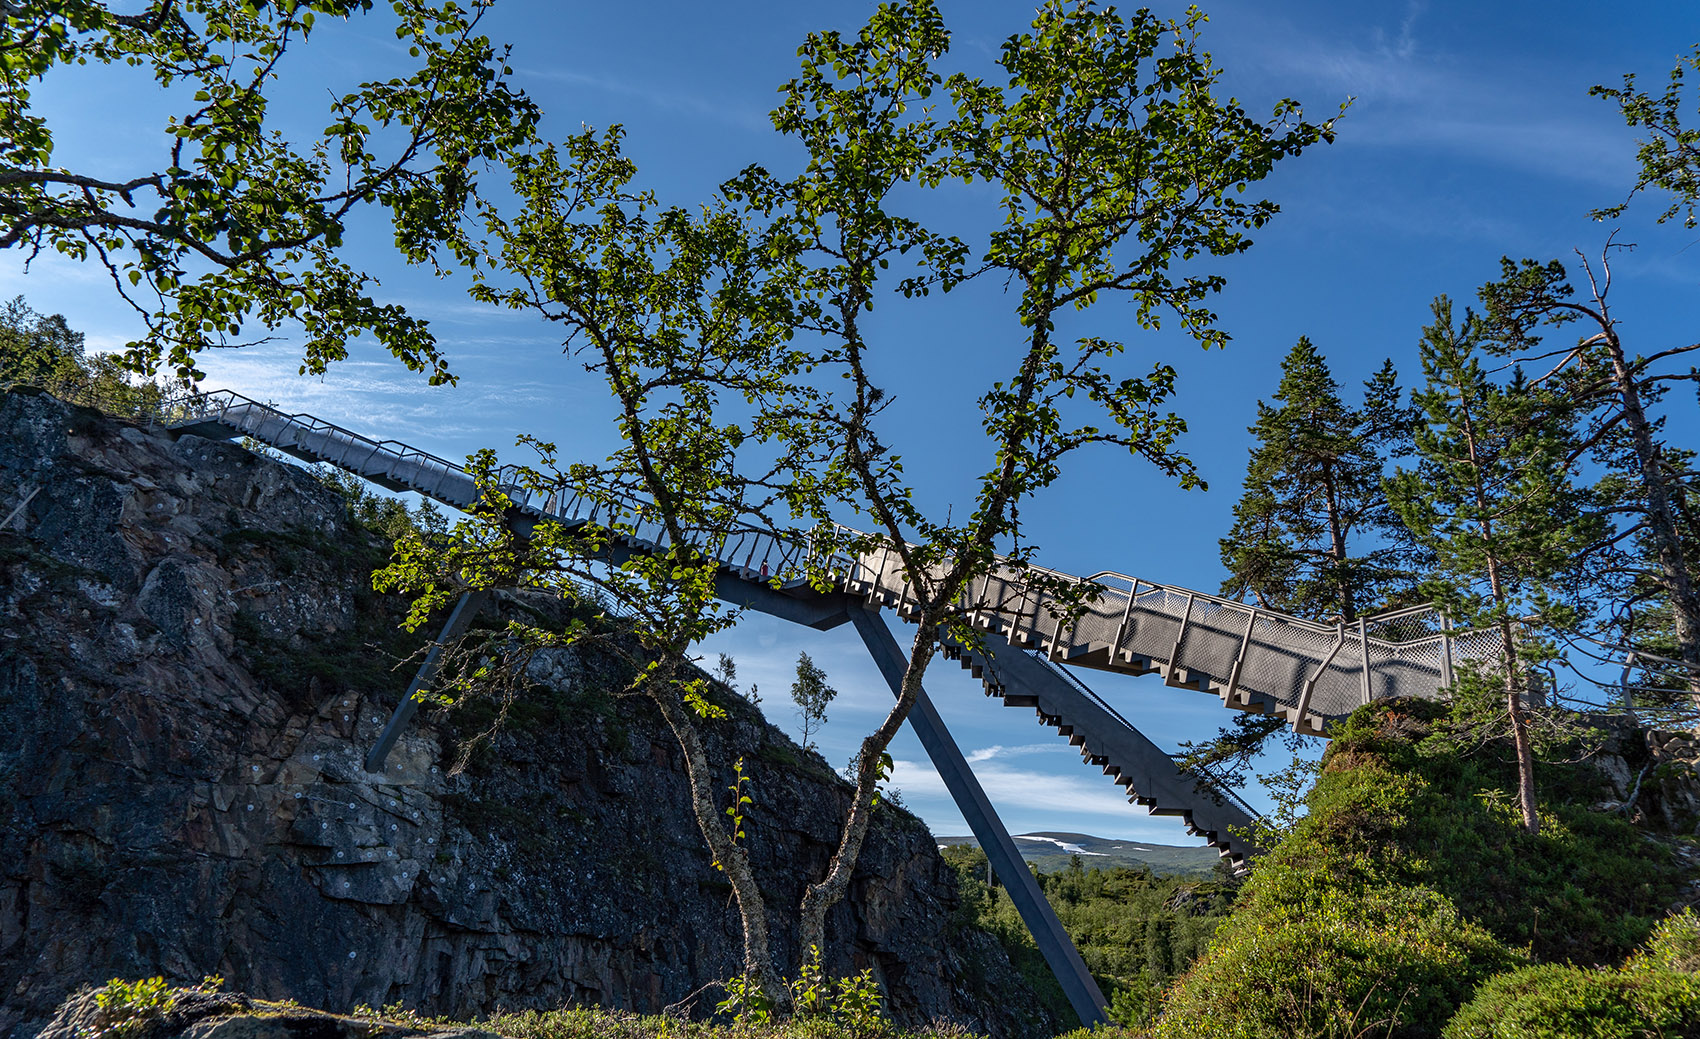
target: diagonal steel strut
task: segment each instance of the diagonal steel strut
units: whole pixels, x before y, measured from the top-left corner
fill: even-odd
[[[1073,943],[1056,916],[930,699],[921,691],[907,718],[1034,938],[1039,949],[1084,1026],[1089,1027],[1107,1023],[1106,1002]],[[875,610],[858,604],[847,607],[851,620],[894,694],[899,694],[908,659],[896,639]]]
[[[403,698],[394,711],[378,740],[365,759],[364,768],[369,772],[381,772],[388,755],[402,732],[419,707],[418,693],[429,687],[439,666],[443,649],[464,634],[473,619],[492,594],[487,590],[475,590],[464,593],[454,608],[438,638],[432,645]]]

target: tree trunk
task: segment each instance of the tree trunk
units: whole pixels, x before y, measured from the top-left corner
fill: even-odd
[[[1325,500],[1330,538],[1330,549],[1342,620],[1349,624],[1357,620],[1357,609],[1346,568],[1347,548],[1344,528],[1341,522],[1340,509],[1332,465],[1323,465]]]
[[[765,901],[753,874],[747,851],[724,829],[724,813],[715,803],[719,790],[689,710],[670,681],[656,681],[648,686],[648,692],[678,740],[684,755],[690,785],[693,813],[714,859],[730,881],[742,924],[744,969],[747,978],[773,1005],[783,1007],[787,991],[773,971]]]
[[[1491,593],[1497,614],[1502,641],[1501,656],[1507,707],[1517,761],[1519,803],[1525,828],[1532,834],[1539,833],[1539,820],[1535,800],[1534,763],[1519,688],[1521,683],[1517,649],[1509,616],[1510,600],[1497,549],[1487,494],[1482,482],[1482,467],[1473,418],[1461,395],[1461,412],[1464,420],[1463,429],[1473,473],[1473,485],[1479,517],[1477,521]]]
[[[1688,569],[1672,506],[1669,484],[1660,468],[1659,454],[1640,398],[1639,387],[1625,360],[1622,346],[1614,331],[1608,329],[1602,339],[1612,366],[1613,376],[1634,447],[1647,502],[1647,519],[1659,559],[1660,579],[1670,598],[1680,657],[1691,667],[1687,683],[1691,694],[1700,702],[1700,600]]]
[[[1503,655],[1506,670],[1506,703],[1511,724],[1518,769],[1518,800],[1524,826],[1531,834],[1539,834],[1540,824],[1536,803],[1536,794],[1534,778],[1534,761],[1521,692],[1521,680],[1515,667],[1515,653],[1511,651],[1509,640]],[[1509,623],[1502,625],[1502,637],[1510,640]]]
[[[875,810],[874,798],[879,780],[880,760],[919,696],[924,675],[937,643],[938,621],[929,610],[920,619],[897,701],[880,727],[863,740],[858,760],[854,798],[841,838],[824,878],[808,887],[800,904],[799,955],[801,962],[808,962],[811,947],[826,951],[825,916],[846,894]]]

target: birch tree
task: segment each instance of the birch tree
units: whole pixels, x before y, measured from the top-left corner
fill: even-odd
[[[1077,451],[1108,447],[1190,487],[1201,483],[1176,443],[1185,423],[1166,408],[1176,373],[1160,360],[1130,371],[1118,327],[1176,324],[1207,348],[1228,342],[1206,302],[1225,282],[1208,261],[1242,252],[1278,207],[1248,191],[1283,159],[1332,136],[1332,123],[1307,123],[1297,103],[1284,99],[1262,120],[1214,92],[1220,74],[1200,47],[1201,14],[1177,21],[1053,1],[1002,47],[998,84],[946,71],[950,36],[931,1],[881,6],[856,34],[812,33],[772,120],[802,148],[803,169],[787,176],[752,165],[701,209],[666,208],[637,187],[617,130],[587,133],[512,159],[515,213],[489,203],[480,217],[491,244],[474,268],[478,298],[534,312],[557,326],[613,395],[624,447],[600,464],[555,468],[575,492],[622,507],[663,530],[652,556],[610,557],[605,524],[544,528],[522,545],[499,530],[500,501],[486,510],[460,558],[420,552],[413,587],[467,580],[597,581],[632,603],[649,666],[634,689],[655,698],[684,749],[698,822],[714,858],[732,881],[745,935],[744,990],[783,1006],[787,995],[771,955],[766,902],[717,800],[728,766],[695,751],[714,715],[691,697],[690,644],[734,619],[713,597],[717,555],[734,525],[749,524],[814,545],[813,560],[886,548],[901,559],[919,621],[894,707],[858,748],[849,810],[827,868],[807,883],[798,908],[799,974],[814,949],[827,950],[826,915],[845,896],[870,828],[890,744],[913,706],[944,630],[967,637],[966,608],[1009,609],[1010,603],[964,604],[963,592],[995,566],[1022,573],[1064,613],[1100,590],[1030,569],[1036,549],[1021,524],[1021,508],[1055,481]],[[939,516],[923,507],[885,423],[893,393],[952,393],[914,381],[895,360],[928,344],[870,333],[868,311],[981,282],[1006,285],[1007,330],[983,352],[1000,370],[968,393],[983,417],[984,451],[972,500]],[[923,217],[956,182],[986,185],[998,203],[976,243],[930,230]],[[1132,305],[1100,331],[1062,332],[1113,297]],[[823,567],[762,575],[776,581],[806,577],[826,592],[839,575]],[[519,648],[559,642],[561,634],[513,631]],[[873,529],[857,535],[833,523],[853,511]],[[883,385],[875,370],[900,373]]]
[[[149,374],[165,363],[181,377],[199,377],[195,359],[205,349],[243,344],[287,325],[303,332],[302,372],[318,373],[345,356],[347,341],[369,334],[411,369],[428,373],[433,385],[454,378],[426,322],[372,296],[372,278],[340,255],[345,233],[362,210],[385,210],[404,258],[418,264],[465,253],[456,238],[483,168],[530,137],[538,111],[510,82],[505,53],[476,31],[488,0],[459,4],[408,0],[382,5],[413,66],[329,96],[322,135],[305,143],[285,137],[270,109],[294,69],[313,34],[334,21],[371,16],[372,0],[295,0],[259,4],[225,0],[156,0],[122,5],[83,0],[0,0],[0,249],[17,250],[29,261],[44,251],[99,265],[149,330],[146,338],[130,344],[130,365]],[[61,131],[36,109],[34,94],[44,82],[74,88],[91,65],[133,70],[134,89],[182,106],[160,127],[156,155],[117,160],[110,169],[73,169],[58,163]]]
[[[1700,44],[1680,57],[1667,77],[1664,89],[1656,93],[1641,89],[1636,73],[1625,74],[1621,87],[1592,86],[1590,95],[1616,102],[1627,126],[1647,132],[1638,142],[1639,175],[1629,198],[1653,188],[1669,193],[1669,203],[1658,219],[1661,223],[1681,217],[1684,227],[1692,229],[1698,224],[1695,208],[1700,201],[1700,128],[1683,125],[1685,108],[1700,116],[1700,95],[1693,92],[1687,79],[1689,72],[1700,72]],[[1625,213],[1627,201],[1592,212],[1596,219],[1613,219]]]

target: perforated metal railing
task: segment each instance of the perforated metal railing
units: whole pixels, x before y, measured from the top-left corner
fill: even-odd
[[[1327,625],[1208,594],[1106,570],[1085,579],[1038,568],[1005,568],[977,579],[961,599],[975,625],[1070,665],[1139,674],[1160,672],[1169,685],[1215,692],[1229,708],[1280,713],[1302,731],[1320,733],[1327,721],[1342,717],[1372,699],[1393,696],[1433,697],[1450,684],[1455,663],[1491,657],[1494,632],[1450,632],[1440,614],[1425,606],[1367,618],[1350,625]],[[171,400],[169,425],[190,428],[207,423],[463,509],[476,500],[478,481],[465,467],[394,440],[377,440],[306,414],[287,413],[228,390]],[[796,589],[812,573],[829,575],[837,586],[911,618],[916,610],[900,555],[890,544],[852,557],[831,548],[867,537],[843,526],[825,545],[748,525],[701,536],[699,548],[745,579]],[[625,542],[640,549],[666,546],[667,535],[642,502],[593,496],[565,484],[529,486],[512,466],[497,471],[496,483],[521,513],[571,524],[590,522],[616,528]],[[1057,581],[1093,583],[1101,590],[1078,618],[1070,620],[1028,574],[1042,574]]]

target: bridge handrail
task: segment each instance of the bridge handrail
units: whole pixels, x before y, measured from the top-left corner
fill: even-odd
[[[1020,568],[984,575],[964,596],[992,594],[1020,595],[1021,608],[1011,612],[1004,601],[981,609],[1007,615],[1018,625],[1032,606],[1031,638],[1041,637],[1038,620],[1045,596],[1021,590],[1023,573],[1047,575],[1059,581],[1094,584],[1103,589],[1088,615],[1111,625],[1120,600],[1124,632],[1133,617],[1163,616],[1179,621],[1183,635],[1190,620],[1203,631],[1220,630],[1219,615],[1208,622],[1191,619],[1200,602],[1246,619],[1241,655],[1252,645],[1307,656],[1311,645],[1362,645],[1365,696],[1374,696],[1369,687],[1370,658],[1439,668],[1440,686],[1450,683],[1452,663],[1460,651],[1473,656],[1459,641],[1473,632],[1453,629],[1431,606],[1408,607],[1365,618],[1351,626],[1322,624],[1218,596],[1108,570],[1084,578],[1028,563]],[[737,520],[719,531],[694,530],[687,535],[702,551],[751,579],[793,584],[824,569],[836,583],[883,598],[904,599],[909,583],[892,566],[890,538],[832,522],[823,543],[814,535],[796,536]],[[464,466],[395,440],[377,440],[306,413],[289,413],[231,390],[181,396],[161,403],[173,422],[212,418],[228,428],[252,434],[269,422],[368,452],[364,463],[353,463],[346,455],[332,463],[372,476],[371,460],[382,458],[389,474],[404,464],[428,474],[453,475],[475,487],[475,476]],[[613,524],[629,519],[623,530],[632,540],[659,545],[667,540],[662,528],[644,515],[654,507],[635,496],[586,487],[562,477],[540,487],[521,481],[522,466],[509,464],[496,470],[496,484],[521,509],[533,516]],[[846,554],[837,547],[857,541],[883,546],[876,563],[874,553]],[[442,498],[445,492],[439,480],[432,488],[414,480],[413,487]],[[1318,676],[1331,665],[1332,653],[1320,661]],[[1162,605],[1140,605],[1155,595]],[[1049,636],[1060,642],[1060,624]],[[1395,637],[1415,628],[1414,637]]]

